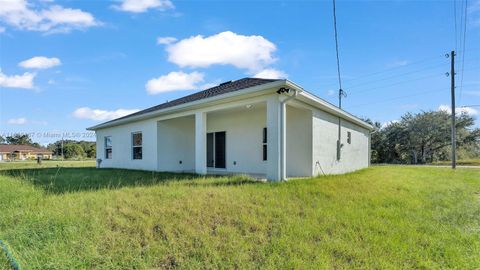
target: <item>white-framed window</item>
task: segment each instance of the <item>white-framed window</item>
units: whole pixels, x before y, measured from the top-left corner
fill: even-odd
[[[133,133],[132,134],[132,158],[136,160],[141,160],[142,158],[142,132],[135,132]]]
[[[351,133],[349,130],[347,133],[347,143],[350,144],[351,144]]]
[[[106,136],[104,139],[105,157],[105,159],[112,159],[112,137],[110,136]]]
[[[262,160],[265,161],[267,160],[267,150],[268,152],[267,143],[267,127],[263,128],[263,132],[262,145]]]

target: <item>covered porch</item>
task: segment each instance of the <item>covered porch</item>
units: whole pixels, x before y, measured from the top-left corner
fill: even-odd
[[[275,181],[284,180],[288,177],[312,176],[312,111],[295,103],[284,103],[281,95],[270,95],[265,97],[211,107],[206,110],[196,111],[157,121],[157,143],[158,171],[194,172],[200,174],[247,174],[260,179],[266,179]]]

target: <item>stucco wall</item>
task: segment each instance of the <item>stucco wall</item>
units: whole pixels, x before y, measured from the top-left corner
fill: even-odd
[[[146,120],[103,129],[101,129],[96,131],[97,139],[97,158],[102,159],[101,167],[125,168],[132,169],[153,170],[157,170],[157,122],[152,120]],[[134,160],[132,156],[132,133],[142,131],[143,141],[143,152],[141,160]],[[105,153],[104,140],[105,136],[112,136],[112,159],[105,159]]]
[[[321,110],[313,109],[313,150],[313,175],[326,174],[337,174],[349,172],[368,167],[369,163],[369,131],[342,119],[341,140],[343,144],[340,161],[337,161],[337,153],[338,123],[338,118]],[[347,132],[350,131],[352,139],[351,144],[347,144]]]
[[[262,143],[263,129],[266,125],[266,110],[264,106],[260,108],[243,109],[239,111],[220,113],[207,114],[207,132],[226,131],[226,171],[232,172],[265,174],[266,170],[267,162],[262,160]],[[232,164],[236,161],[236,165]]]
[[[158,171],[174,171],[193,172],[195,168],[195,118],[192,114],[192,116],[181,117],[167,120],[159,121],[158,124]]]
[[[291,101],[292,106],[288,105],[286,115],[287,128],[286,132],[287,140],[287,177],[325,174],[335,174],[348,172],[367,167],[369,163],[369,131],[342,119],[342,157],[340,161],[336,161],[336,147],[338,118],[330,114],[299,102]],[[193,115],[189,115],[167,120],[151,119],[103,129],[97,130],[97,157],[103,160],[101,167],[111,167],[150,170],[173,171],[193,171],[195,167],[195,119]],[[257,101],[252,108],[248,109],[243,105],[230,109],[223,109],[206,114],[207,132],[226,131],[226,172],[263,174],[267,173],[268,162],[262,160],[262,136],[263,128],[267,126],[266,101]],[[142,131],[143,137],[143,160],[132,160],[132,132]],[[112,159],[105,159],[104,136],[112,136]],[[275,160],[272,154],[277,152],[272,145],[272,139],[268,141],[269,154],[269,161]],[[352,144],[347,144],[347,130],[352,133]],[[269,139],[273,134],[269,129]],[[276,94],[271,97],[278,98]]]
[[[307,109],[301,109],[290,106],[287,106],[286,113],[286,140],[287,172],[286,170],[287,177],[303,177],[312,175],[312,170],[311,166],[312,162],[312,111]]]

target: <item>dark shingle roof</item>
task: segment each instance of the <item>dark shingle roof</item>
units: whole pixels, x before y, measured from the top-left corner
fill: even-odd
[[[260,85],[276,81],[279,80],[274,79],[248,78],[244,78],[238,80],[220,84],[220,85],[180,98],[161,104],[127,115],[104,123],[108,123],[123,119],[129,118],[135,116],[142,115],[148,113],[183,104],[189,103],[195,101],[220,95]]]

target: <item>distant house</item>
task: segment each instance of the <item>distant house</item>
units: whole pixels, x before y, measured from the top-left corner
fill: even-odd
[[[47,149],[43,148],[39,148],[28,145],[12,145],[0,144],[0,161],[15,160],[19,160],[35,159],[40,156],[42,159],[52,159],[53,152]]]
[[[370,154],[370,134],[373,128],[370,124],[310,93],[291,81],[253,78],[235,80],[98,125],[88,128],[96,132],[97,144],[97,159],[101,159],[101,167],[111,167],[159,171],[192,172],[200,174],[248,174],[260,176],[272,181],[285,180],[289,177],[304,177],[322,174],[335,174],[349,172],[369,166]]]

